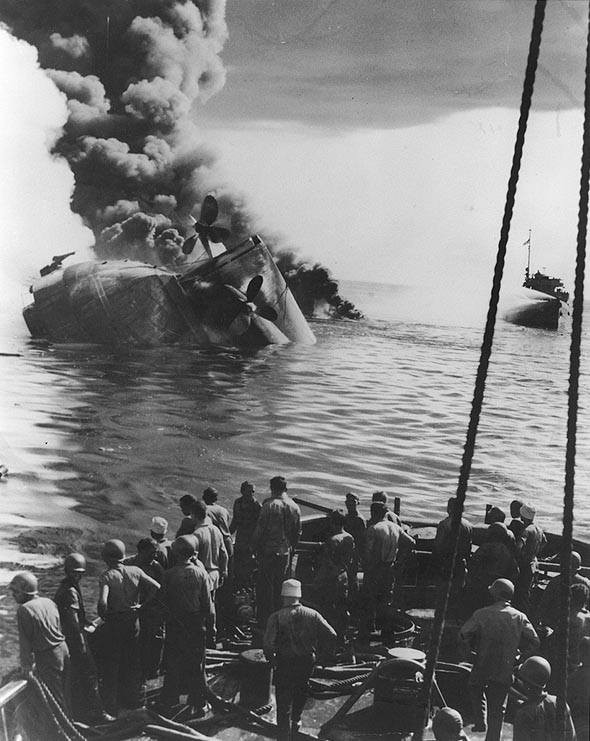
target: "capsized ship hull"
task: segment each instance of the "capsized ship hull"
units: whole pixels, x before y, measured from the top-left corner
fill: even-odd
[[[569,314],[568,305],[560,299],[541,292],[522,287],[519,292],[513,294],[503,301],[502,316],[504,320],[517,325],[535,328],[558,330],[561,320]]]
[[[93,343],[136,346],[182,343],[199,345],[254,346],[291,342],[314,343],[315,338],[264,243],[254,236],[235,249],[199,264],[182,274],[161,267],[125,260],[83,262],[58,269],[36,280],[31,287],[35,302],[24,308],[23,315],[32,336],[60,343]],[[262,276],[262,285],[253,302],[241,302],[232,295],[227,284],[244,293],[254,276]],[[272,321],[256,314],[256,304],[273,307],[277,319]]]

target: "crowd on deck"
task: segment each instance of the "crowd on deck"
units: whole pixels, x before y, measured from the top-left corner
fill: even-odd
[[[301,532],[301,509],[287,493],[287,480],[277,475],[270,480],[270,497],[259,503],[252,483],[243,481],[231,515],[210,486],[199,499],[187,494],[178,501],[184,516],[173,539],[168,538],[168,520],[154,515],[147,535],[138,542],[136,555],[128,557],[122,540],[107,540],[101,551],[106,568],[98,579],[97,622],[88,620],[80,584],[87,566],[83,554],[71,553],[64,560],[65,576],[52,600],[39,595],[36,577],[28,571],[16,574],[9,585],[17,605],[21,668],[26,674],[33,669],[57,700],[78,720],[98,723],[112,721],[123,708],[140,707],[144,682],[164,674],[158,710],[170,715],[184,694],[196,714],[206,713],[205,648],[215,647],[224,623],[220,616],[238,594],[253,594],[258,640],[273,668],[276,690],[278,739],[295,738],[307,695],[307,685],[317,659],[347,646],[352,639],[357,647],[368,645],[396,607],[405,567],[416,544],[382,491],[373,494],[368,522],[359,512],[359,497],[349,492],[345,497],[346,512],[334,509],[328,516],[329,531],[318,549],[318,567],[304,584],[292,578]],[[433,550],[442,588],[449,587],[452,601],[464,618],[458,637],[472,666],[470,685],[475,731],[486,731],[486,741],[500,741],[505,708],[509,691],[521,698],[513,723],[516,741],[557,738],[556,676],[551,667],[561,665],[556,629],[562,617],[559,608],[560,575],[550,580],[540,601],[531,599],[538,558],[546,540],[542,529],[536,524],[534,507],[515,500],[510,504],[511,522],[497,506],[487,512],[485,541],[473,552],[473,526],[464,518],[458,519],[456,498],[447,503],[447,517],[438,524]],[[590,615],[587,611],[590,583],[580,572],[581,556],[572,552],[567,668],[569,684],[566,739],[576,738],[572,716],[581,739],[587,737],[590,696]],[[466,738],[460,714],[447,707],[434,716],[435,737],[449,741]]]

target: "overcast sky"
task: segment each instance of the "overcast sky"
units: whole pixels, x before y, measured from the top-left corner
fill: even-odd
[[[307,258],[324,262],[337,278],[446,286],[453,291],[488,292],[502,217],[534,7],[530,0],[227,0],[229,39],[221,56],[228,72],[224,89],[192,113],[203,138],[219,151],[221,165],[229,180],[242,188],[260,219],[260,229],[277,230]],[[512,231],[505,284],[518,285],[527,255],[522,243],[533,229],[534,264],[572,280],[575,244],[581,139],[586,4],[572,0],[549,0],[538,75]],[[48,132],[64,123],[63,101],[35,65],[35,51],[4,33],[0,34],[0,153],[6,174],[2,181],[3,256],[20,256],[2,268],[24,280],[37,269],[38,255],[29,254],[27,245],[44,236],[47,256],[89,243],[90,235],[66,209],[71,182],[67,168],[44,155]]]

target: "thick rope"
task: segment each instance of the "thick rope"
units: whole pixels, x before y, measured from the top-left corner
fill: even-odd
[[[452,515],[451,536],[455,544],[445,588],[441,592],[435,615],[426,666],[423,695],[421,699],[423,710],[420,727],[415,729],[414,739],[421,740],[428,720],[429,704],[441,644],[457,557],[461,521],[475,447],[476,438],[483,401],[486,381],[493,342],[494,331],[507,246],[517,187],[526,131],[534,86],[546,5],[546,0],[536,0],[534,16],[521,102],[518,126],[497,253],[492,287],[470,415],[456,495],[457,505]]]
[[[570,347],[567,432],[561,558],[560,622],[558,630],[558,639],[559,655],[561,660],[557,709],[558,726],[560,730],[559,739],[566,739],[566,722],[567,678],[569,643],[570,584],[571,580],[571,554],[573,547],[575,465],[581,346],[583,316],[584,284],[588,214],[590,165],[590,10],[589,8],[586,55],[583,138],[579,198],[576,269],[572,317],[572,329]]]

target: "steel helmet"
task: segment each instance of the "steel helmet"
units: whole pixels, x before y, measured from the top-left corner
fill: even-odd
[[[197,547],[197,540],[195,536],[187,535],[183,535],[174,540],[171,547],[172,553],[179,558],[184,559],[191,557],[196,553]]]
[[[86,570],[86,559],[82,554],[78,553],[71,553],[65,558],[64,563],[64,569],[66,574],[75,573],[84,573]]]
[[[432,729],[436,737],[443,734],[447,736],[454,735],[458,738],[463,728],[463,720],[461,714],[456,710],[449,707],[443,707],[438,710],[435,715],[432,722]]]
[[[125,557],[125,545],[121,540],[113,539],[105,543],[102,550],[102,558],[106,561],[114,561],[121,562]]]
[[[10,588],[28,595],[35,595],[38,591],[38,581],[35,575],[30,572],[24,571],[16,574],[12,579],[10,583]]]
[[[540,656],[532,656],[525,661],[518,670],[518,678],[525,683],[539,689],[543,689],[551,677],[551,667],[548,661]]]
[[[494,581],[489,588],[489,592],[494,600],[501,600],[499,599],[511,600],[514,595],[514,585],[510,580],[502,578]]]

